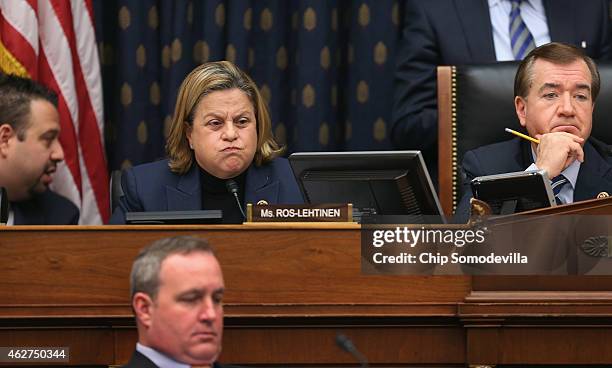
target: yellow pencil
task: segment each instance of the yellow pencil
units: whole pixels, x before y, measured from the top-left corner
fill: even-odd
[[[535,143],[538,144],[541,142],[537,139],[524,134],[514,130],[507,128],[505,128],[505,131]]]

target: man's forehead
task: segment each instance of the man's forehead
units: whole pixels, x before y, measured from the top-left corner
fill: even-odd
[[[538,87],[546,83],[557,84],[565,82],[573,82],[577,84],[587,84],[590,86],[592,82],[592,76],[588,67],[584,60],[578,59],[568,63],[557,63],[547,60],[541,59],[537,59],[534,64],[532,71],[533,75],[532,76],[533,81],[538,83]]]
[[[160,272],[160,283],[167,282],[194,280],[198,280],[204,278],[208,281],[213,281],[216,279],[222,279],[220,266],[215,256],[211,252],[196,251],[186,253],[176,253],[168,256],[162,261]]]
[[[35,127],[39,130],[49,130],[53,129],[60,130],[59,112],[55,106],[49,101],[42,99],[35,99],[30,101],[30,107],[28,121],[28,127]]]

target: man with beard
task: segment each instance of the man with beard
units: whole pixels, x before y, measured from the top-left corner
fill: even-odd
[[[223,328],[223,307],[224,281],[220,265],[207,241],[193,236],[178,236],[157,240],[141,251],[133,263],[130,279],[132,305],[136,318],[138,333],[138,342],[132,358],[124,368],[184,368],[195,367],[230,368],[215,362],[221,351]]]
[[[9,202],[9,215],[8,224],[23,225],[48,225],[77,224],[79,216],[78,208],[64,197],[49,190],[56,167],[65,157],[59,141],[60,126],[56,95],[45,87],[29,79],[3,74],[0,77],[0,186],[6,189]]]

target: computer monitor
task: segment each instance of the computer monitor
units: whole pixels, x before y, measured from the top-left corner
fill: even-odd
[[[352,203],[355,217],[362,217],[361,222],[445,223],[445,221],[440,204],[420,151],[362,151],[360,152],[321,152],[295,153],[290,156],[289,160],[305,200],[309,203],[317,204],[324,203]]]
[[[474,197],[485,202],[490,206],[492,214],[497,215],[507,215],[542,208],[550,207],[556,205],[555,199],[548,176],[544,170],[537,170],[533,171],[523,171],[484,176],[474,178],[471,182],[471,186]]]
[[[165,224],[221,224],[223,219],[223,214],[221,210],[193,210],[191,211],[160,211],[138,212],[126,212],[126,224],[150,225]]]

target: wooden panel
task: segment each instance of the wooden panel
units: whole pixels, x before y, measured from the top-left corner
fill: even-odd
[[[444,320],[437,323],[429,321],[427,326],[422,326],[423,321],[394,320],[370,321],[371,326],[364,326],[363,321],[356,326],[351,326],[355,321],[330,321],[308,325],[289,323],[277,320],[262,324],[249,325],[230,318],[224,330],[222,362],[240,364],[316,365],[321,364],[354,364],[354,358],[336,346],[335,337],[337,333],[343,333],[351,339],[372,364],[460,364],[465,361],[464,330],[459,326],[445,325]],[[48,329],[26,329],[0,330],[0,346],[69,346],[71,353],[70,365],[88,365],[127,364],[137,341],[136,327],[94,328],[90,326],[77,329],[63,328],[59,326],[48,326]]]
[[[51,305],[55,307],[77,305],[82,309],[94,306],[115,313],[129,310],[129,273],[132,261],[140,248],[161,237],[183,234],[194,234],[207,238],[213,246],[222,265],[228,291],[225,298],[228,304],[253,305],[306,305],[403,304],[429,302],[460,302],[469,290],[469,277],[457,276],[424,277],[420,276],[380,276],[360,275],[360,230],[355,224],[339,227],[319,230],[292,228],[279,229],[262,226],[230,226],[181,228],[173,227],[103,227],[92,229],[33,228],[29,231],[3,230],[0,234],[0,258],[9,266],[0,268],[0,277],[5,285],[0,290],[0,308]]]
[[[352,358],[338,349],[333,341],[336,331],[346,329],[373,362],[399,364],[408,362],[460,364],[464,359],[463,331],[456,321],[457,305],[469,291],[470,278],[459,276],[364,276],[360,269],[360,227],[353,224],[319,226],[298,224],[286,226],[253,224],[244,226],[130,227],[24,227],[6,228],[0,231],[0,255],[8,267],[0,268],[0,323],[9,331],[19,331],[40,344],[52,342],[53,338],[37,331],[62,332],[77,325],[95,341],[103,331],[108,342],[96,344],[103,348],[107,355],[78,360],[74,364],[123,364],[128,361],[137,338],[129,299],[129,272],[132,261],[139,249],[156,239],[179,234],[194,234],[210,240],[222,264],[227,287],[225,313],[224,362],[250,364],[329,364],[352,363]],[[80,337],[68,335],[70,347],[84,356],[90,352],[79,344]],[[11,341],[0,334],[0,347]],[[452,347],[433,344],[436,340],[451,343]],[[389,342],[389,337],[397,337],[397,341]]]
[[[114,330],[114,338],[115,342],[114,346],[115,358],[114,363],[124,365],[122,364],[127,364],[135,348],[136,343],[138,340],[138,335],[135,326],[129,328],[118,328]]]
[[[605,364],[609,365],[612,361],[612,348],[608,342],[612,340],[612,327],[592,328],[577,327],[569,328],[522,327],[518,328],[469,329],[468,334],[468,364],[568,364],[572,365],[583,364]]]
[[[69,364],[79,366],[101,364],[108,364],[114,362],[113,333],[110,328],[67,328],[57,328],[37,329],[31,328],[11,329],[9,330],[4,328],[0,329],[0,346],[11,347],[41,347],[45,346],[54,347],[70,347],[70,359]],[[19,364],[12,363],[7,365],[14,366]]]
[[[234,364],[323,364],[331,362],[338,364],[354,364],[356,359],[336,346],[335,339],[337,333],[343,333],[351,339],[355,345],[368,359],[371,364],[460,364],[465,361],[464,333],[460,327],[399,327],[395,326],[385,327],[330,327],[320,328],[306,326],[299,328],[276,328],[252,330],[226,329],[225,334],[222,361],[228,356]]]
[[[223,267],[228,290],[225,308],[225,329],[223,361],[230,363],[288,366],[353,364],[352,358],[338,349],[333,342],[336,332],[348,334],[373,364],[381,366],[426,365],[561,363],[574,364],[612,362],[612,353],[599,343],[612,339],[612,277],[532,277],[390,276],[360,275],[360,228],[356,225],[257,224],[240,226],[74,227],[15,227],[0,230],[0,256],[4,263],[0,271],[0,346],[68,344],[74,359],[70,365],[100,364],[125,364],[130,356],[137,338],[129,298],[128,275],[132,260],[140,248],[154,240],[171,235],[192,234],[208,238],[215,248]],[[558,348],[560,338],[570,342]]]
[[[473,286],[474,290],[483,291],[508,290],[545,291],[571,291],[575,290],[590,291],[603,291],[612,290],[612,276],[515,276],[473,276]]]
[[[452,97],[451,70],[451,66],[439,66],[437,69],[437,90],[438,112],[438,145],[439,195],[440,202],[444,212],[447,215],[452,215],[453,205],[452,193],[453,189],[452,176],[453,172],[452,159]]]

